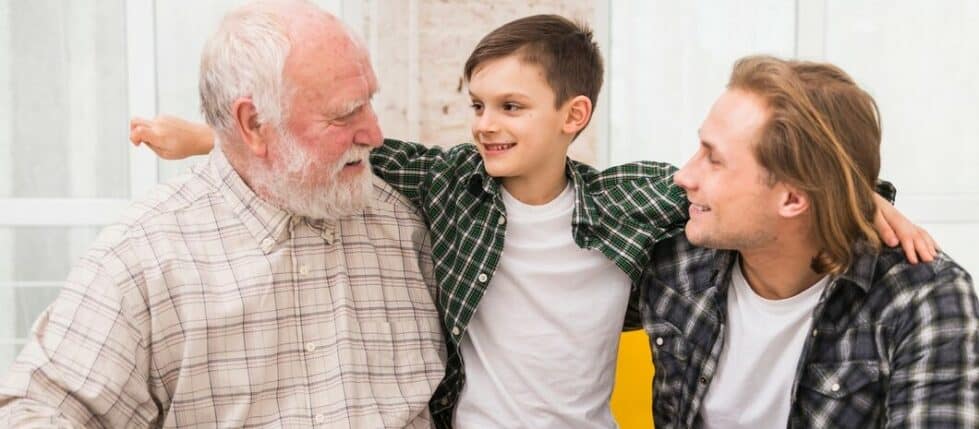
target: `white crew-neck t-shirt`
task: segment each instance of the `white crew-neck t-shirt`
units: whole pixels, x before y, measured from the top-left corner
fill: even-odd
[[[608,407],[613,384],[619,337],[629,299],[631,280],[598,250],[582,250],[573,242],[571,225],[575,199],[571,183],[551,202],[538,206],[521,203],[501,188],[507,223],[505,242],[498,267],[470,323],[460,346],[467,378],[455,415],[455,427],[462,429],[507,428],[615,428],[616,424]]]
[[[780,300],[768,300],[755,293],[744,278],[739,261],[734,265],[727,297],[727,333],[719,360],[717,372],[704,398],[701,413],[705,429],[746,429],[785,428],[788,422],[791,390],[803,346],[810,330],[814,310],[822,293],[829,281],[829,277],[824,277],[812,286],[793,297]]]

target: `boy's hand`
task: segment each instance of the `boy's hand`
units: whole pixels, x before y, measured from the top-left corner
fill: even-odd
[[[173,160],[181,159],[196,155],[207,154],[213,147],[213,133],[206,125],[190,122],[180,118],[165,115],[161,115],[152,120],[136,117],[132,118],[130,124],[130,141],[137,146],[143,142],[162,159]]]
[[[901,245],[909,262],[916,264],[920,260],[924,262],[932,262],[937,255],[938,246],[934,240],[927,231],[912,223],[892,205],[879,195],[874,194],[877,208],[874,219],[874,226],[883,243],[891,247]]]

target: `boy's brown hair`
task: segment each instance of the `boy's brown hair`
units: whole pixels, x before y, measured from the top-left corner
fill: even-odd
[[[522,61],[540,66],[545,72],[546,80],[555,94],[556,109],[574,96],[583,95],[589,98],[594,109],[603,81],[603,62],[600,50],[593,39],[592,30],[583,24],[576,23],[557,15],[534,15],[509,22],[487,34],[477,45],[465,63],[464,76],[468,82],[477,67],[487,61],[517,54]]]
[[[873,98],[856,84],[848,74],[832,64],[784,60],[766,56],[753,56],[740,59],[734,67],[728,87],[747,91],[762,97],[770,110],[770,116],[754,149],[757,160],[770,174],[769,183],[783,182],[799,188],[808,195],[811,202],[814,235],[821,241],[822,251],[813,262],[815,272],[839,274],[852,263],[854,245],[861,241],[877,249],[879,241],[873,226],[875,207],[873,193],[880,166],[881,131],[878,108]]]

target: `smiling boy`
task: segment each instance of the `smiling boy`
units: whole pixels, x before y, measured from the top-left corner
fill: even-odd
[[[434,418],[444,427],[454,420],[455,427],[554,427],[605,428],[616,427],[609,409],[619,337],[637,278],[648,261],[644,249],[674,233],[686,217],[683,193],[671,183],[672,166],[651,162],[633,163],[601,172],[566,158],[569,145],[589,122],[603,79],[602,57],[589,29],[558,16],[542,15],[515,20],[489,33],[476,47],[463,68],[474,110],[472,133],[475,143],[446,150],[390,140],[371,157],[376,173],[424,209],[432,234],[440,306],[449,344],[447,374],[432,400]]]

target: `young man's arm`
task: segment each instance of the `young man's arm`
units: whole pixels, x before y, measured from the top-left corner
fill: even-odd
[[[892,352],[890,381],[886,393],[886,427],[927,427],[972,428],[979,427],[979,306],[971,279],[965,271],[946,260],[937,262],[937,276],[929,281],[930,285],[915,285],[918,290],[910,300],[901,322],[892,329],[897,342]]]

